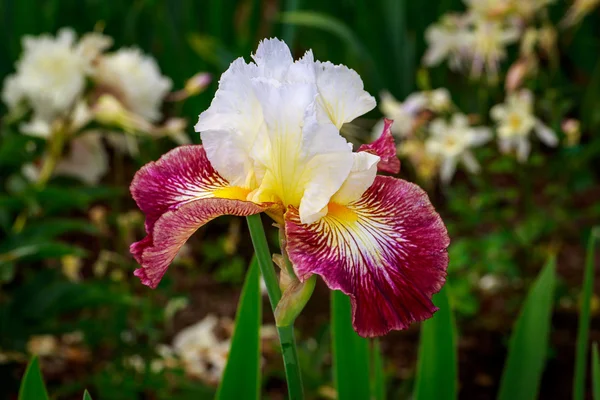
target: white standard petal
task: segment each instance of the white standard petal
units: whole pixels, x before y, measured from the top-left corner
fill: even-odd
[[[289,48],[284,42],[275,38],[262,40],[261,41],[256,52],[252,57],[259,69],[261,76],[278,80],[282,80],[293,62],[293,58]]]
[[[201,138],[209,159],[214,168],[233,185],[248,186],[253,179],[251,151],[256,142],[258,133],[263,123],[263,114],[262,107],[255,94],[251,79],[257,75],[256,65],[252,64],[246,64],[243,59],[239,58],[232,63],[229,68],[222,76],[219,82],[219,87],[209,108],[201,114],[195,128],[196,132],[200,132]]]
[[[380,160],[379,156],[363,151],[364,152],[353,153],[353,164],[349,175],[340,188],[330,200],[340,204],[347,204],[360,198],[365,191],[372,185],[377,173],[377,165]]]
[[[356,118],[370,111],[376,106],[376,102],[375,98],[365,91],[363,83],[359,75],[353,70],[343,65],[335,65],[329,62],[316,62],[316,76],[318,89],[322,99],[324,107],[335,126],[340,129],[344,123],[350,122]]]

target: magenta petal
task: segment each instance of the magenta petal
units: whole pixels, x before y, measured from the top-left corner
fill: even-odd
[[[175,209],[188,202],[203,198],[211,198],[215,190],[229,186],[228,182],[215,171],[208,160],[203,145],[188,145],[179,147],[165,154],[156,162],[149,162],[137,172],[130,186],[131,193],[138,206],[146,216],[146,228],[149,233],[155,221],[168,210]]]
[[[247,190],[230,186],[214,169],[209,162],[202,145],[181,146],[166,154],[158,161],[147,164],[137,173],[131,185],[131,193],[140,208],[146,215],[146,237],[130,246],[130,251],[142,268],[136,270],[134,274],[140,278],[142,283],[151,287],[156,287],[179,250],[191,235],[201,226],[220,215],[233,215],[246,216],[264,211],[268,206],[245,201]]]
[[[358,151],[366,151],[378,155],[381,159],[378,165],[378,170],[384,172],[396,174],[400,172],[400,160],[398,160],[395,142],[391,132],[391,127],[394,121],[386,118],[384,121],[384,126],[382,134],[377,140],[369,144],[364,144],[359,147]]]
[[[169,266],[183,245],[198,228],[215,218],[222,215],[229,215],[246,216],[259,213],[263,211],[268,207],[245,201],[217,198],[208,198],[190,202],[174,210],[167,211],[155,222],[151,233],[141,241],[131,245],[130,250],[142,267],[136,270],[134,274],[141,279],[142,283],[153,288],[157,286]]]
[[[431,317],[436,309],[430,298],[444,285],[448,261],[447,250],[449,239],[446,229],[439,215],[434,209],[424,191],[414,184],[390,177],[379,176],[359,200],[346,206],[330,204],[328,214],[314,224],[301,224],[297,209],[290,208],[285,216],[288,253],[299,278],[303,281],[313,274],[319,274],[331,289],[340,290],[351,297],[354,329],[362,336],[368,337],[384,335],[391,330],[406,329],[411,323]]]

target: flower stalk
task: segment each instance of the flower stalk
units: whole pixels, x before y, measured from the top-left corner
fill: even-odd
[[[252,241],[259,264],[260,269],[266,286],[268,295],[273,312],[275,312],[282,295],[272,262],[272,258],[267,241],[260,215],[252,215],[247,217],[247,221]],[[288,388],[288,395],[290,400],[304,399],[301,374],[299,367],[293,323],[285,327],[277,326],[281,346]]]

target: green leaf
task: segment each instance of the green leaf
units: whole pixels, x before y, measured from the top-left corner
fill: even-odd
[[[88,391],[87,390],[87,389],[84,391],[83,400],[92,400],[92,398]]]
[[[23,377],[18,397],[18,400],[40,400],[49,399],[41,373],[37,357],[33,357],[28,366]]]
[[[590,323],[590,312],[594,281],[594,257],[596,240],[600,233],[600,227],[594,227],[591,232],[588,240],[588,244],[581,300],[581,304],[576,353],[575,370],[573,392],[573,400],[583,400],[585,393],[585,382],[588,350],[588,346]]]
[[[260,277],[257,258],[253,257],[241,295],[238,307],[231,347],[223,378],[217,392],[216,399],[233,399],[237,398],[252,399],[259,399],[260,395],[260,328],[262,317],[262,305],[259,281]]]
[[[384,369],[379,340],[375,339],[372,343],[372,371],[373,375],[372,390],[372,398],[375,400],[386,400],[386,386]]]
[[[414,399],[419,400],[442,399],[457,399],[458,368],[457,359],[457,333],[454,318],[447,293],[448,289],[447,283],[439,293],[434,296],[434,302],[439,309],[432,318],[422,323],[418,357],[417,372],[414,393]]]
[[[537,398],[541,377],[546,361],[546,354],[549,340],[554,292],[556,284],[555,267],[555,257],[552,256],[534,283],[528,294],[511,336],[509,344],[508,355],[500,385],[499,400],[529,400]]]
[[[369,358],[368,341],[356,333],[352,326],[351,307],[349,298],[339,291],[332,291],[331,304],[332,345],[334,378],[335,387],[338,394],[337,400],[356,399],[370,399],[369,374]]]
[[[598,347],[597,343],[593,343],[592,362],[592,376],[593,398],[595,400],[600,400],[600,357],[598,351]]]

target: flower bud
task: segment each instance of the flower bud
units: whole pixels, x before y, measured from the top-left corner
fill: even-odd
[[[198,73],[186,81],[184,88],[184,90],[188,96],[193,96],[199,94],[205,90],[210,83],[212,79],[211,75],[208,73],[202,72]]]
[[[294,280],[286,287],[274,313],[277,326],[282,327],[288,326],[292,324],[303,309],[313,293],[316,282],[316,276],[314,274],[304,282],[300,282],[298,279]]]

